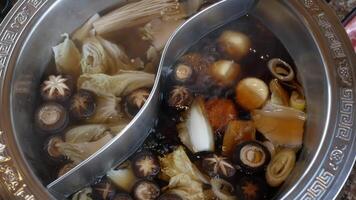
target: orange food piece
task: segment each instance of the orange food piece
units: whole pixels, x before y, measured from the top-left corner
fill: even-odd
[[[205,104],[206,111],[210,124],[212,127],[214,131],[225,127],[229,122],[229,121],[237,118],[237,113],[234,104],[231,100],[223,99],[210,99],[212,100],[208,100]]]
[[[255,136],[256,130],[252,121],[231,120],[228,124],[224,135],[223,142],[222,150],[222,154],[226,156],[231,156],[232,153],[236,145],[243,141],[248,140],[254,140]]]

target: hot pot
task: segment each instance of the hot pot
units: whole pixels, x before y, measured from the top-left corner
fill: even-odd
[[[224,0],[191,19],[172,36],[164,51],[159,71],[173,63],[189,46],[185,46],[197,40],[207,33],[247,12],[262,21],[280,39],[294,59],[300,75],[300,80],[305,87],[308,104],[308,118],[304,140],[304,146],[295,169],[276,197],[280,199],[334,199],[340,190],[352,168],[356,153],[355,97],[356,57],[345,32],[335,16],[324,2],[317,0],[290,0],[278,1],[270,0],[248,1]],[[83,182],[88,174],[93,175],[87,167],[100,162],[101,158],[108,156],[107,152],[116,150],[123,153],[99,169],[100,173],[129,156],[135,149],[129,147],[139,145],[148,133],[149,128],[153,126],[157,108],[160,79],[159,73],[152,93],[145,106],[123,132],[113,141],[87,160],[83,165],[75,168],[69,174],[78,176],[78,183],[70,183],[63,178],[59,183],[65,183],[59,187],[52,187],[57,184],[43,181],[43,171],[38,148],[42,148],[32,126],[32,118],[37,98],[35,91],[48,63],[52,62],[51,57],[51,47],[60,42],[58,36],[64,32],[72,32],[94,14],[126,1],[114,0],[38,0],[24,0],[18,2],[0,25],[0,140],[0,195],[5,199],[41,199],[62,198],[68,194],[55,193],[61,191],[68,192],[68,184],[75,189]],[[50,194],[46,188],[49,183]],[[126,144],[124,149],[121,144]]]

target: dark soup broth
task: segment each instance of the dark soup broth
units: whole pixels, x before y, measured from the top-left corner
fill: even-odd
[[[92,185],[94,197],[103,184],[114,185],[115,195],[130,195],[137,199],[271,199],[276,193],[293,169],[296,161],[297,153],[301,149],[306,115],[306,104],[302,87],[296,78],[296,70],[293,60],[277,37],[255,18],[247,15],[208,34],[190,48],[168,69],[164,71],[164,83],[161,91],[162,101],[157,125],[139,151],[121,166],[108,172],[107,176]]]

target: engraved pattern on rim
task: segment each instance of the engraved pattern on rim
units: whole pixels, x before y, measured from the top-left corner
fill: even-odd
[[[3,24],[4,28],[0,33],[0,76],[2,76],[3,70],[7,67],[12,53],[21,35],[25,29],[28,24],[41,8],[48,0],[25,0],[18,4],[17,9],[10,18],[10,20],[5,24]],[[11,157],[11,153],[6,147],[6,142],[4,138],[4,132],[0,130],[0,178],[1,182],[7,191],[11,194],[14,199],[25,200],[35,200],[36,198],[31,189],[27,186],[26,182],[20,172],[16,167]]]
[[[327,17],[318,4],[318,1],[312,0],[300,0],[305,7],[314,18],[329,43],[335,61],[336,71],[343,86],[340,90],[339,112],[337,118],[338,122],[332,144],[332,148],[326,154],[328,159],[323,163],[321,163],[321,168],[316,174],[312,181],[310,181],[306,188],[297,199],[321,199],[326,192],[328,188],[332,186],[336,179],[349,152],[352,144],[352,129],[355,120],[354,115],[354,107],[355,103],[353,87],[352,69],[348,59],[346,57],[343,46],[340,41]],[[9,13],[14,14],[1,26],[5,27],[0,31],[0,78],[4,69],[8,66],[11,55],[23,31],[31,20],[48,0],[23,0],[16,5],[17,9]],[[32,192],[26,184],[21,175],[14,165],[9,151],[6,146],[6,142],[3,137],[4,133],[0,130],[0,181],[7,185],[7,190],[13,194],[14,199],[21,199],[32,200],[36,199]]]
[[[354,97],[352,73],[352,69],[345,53],[343,44],[341,42],[334,28],[326,15],[315,0],[303,0],[302,2],[313,18],[318,25],[328,44],[332,54],[333,60],[336,65],[336,71],[343,87],[339,88],[340,93],[339,110],[336,117],[337,122],[336,131],[333,136],[333,140],[331,148],[327,152],[328,158],[320,165],[322,166],[316,176],[308,184],[304,192],[303,190],[297,199],[308,200],[316,200],[321,199],[326,192],[331,187],[336,176],[340,173],[342,164],[345,160],[345,155],[348,155],[351,151],[350,143],[352,136],[352,128],[354,124],[354,108],[355,102]]]

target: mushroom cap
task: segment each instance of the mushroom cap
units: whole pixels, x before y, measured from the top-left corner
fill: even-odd
[[[52,158],[57,159],[63,157],[62,153],[59,150],[57,146],[59,144],[64,142],[62,138],[59,136],[54,136],[49,139],[46,145],[46,149],[45,149],[48,155]]]
[[[52,103],[47,103],[43,104],[38,108],[36,112],[35,117],[36,126],[43,132],[53,134],[58,133],[64,130],[67,126],[69,122],[69,118],[68,113],[65,108],[61,105],[60,104],[51,102]]]
[[[71,77],[70,76],[66,76],[58,75],[59,76],[54,75],[50,75],[47,80],[43,81],[41,85],[41,93],[40,93],[43,99],[47,101],[53,101],[61,103],[67,101],[72,94],[73,88],[73,82]]]
[[[72,117],[79,120],[84,119],[85,119],[92,116],[95,112],[96,105],[95,100],[95,95],[94,93],[87,90],[82,90],[82,89],[77,92],[77,93],[73,95],[70,101],[69,111],[71,116]]]
[[[135,175],[140,178],[151,178],[157,175],[160,171],[160,166],[158,158],[153,154],[150,152],[149,152],[143,151],[145,152],[141,152],[134,156],[133,160],[132,161],[133,170]]]
[[[150,90],[146,88],[141,88],[134,91],[126,97],[125,104],[125,110],[128,116],[133,117],[135,116],[144,105],[148,98],[150,94]]]
[[[173,74],[174,72],[174,79],[179,82],[183,82],[182,83],[186,82],[190,79],[192,78],[193,74],[193,68],[188,65],[180,63],[175,68]]]
[[[267,148],[262,144],[256,141],[245,141],[236,146],[236,148],[233,155],[233,162],[242,168],[243,171],[249,174],[261,171],[266,168],[271,158],[270,154]]]
[[[239,179],[236,185],[236,196],[237,196],[242,200],[256,200],[265,199],[267,190],[267,186],[264,181],[263,181],[256,177],[245,176],[240,178]]]
[[[160,193],[160,189],[158,185],[155,183],[151,181],[145,180],[141,180],[137,182],[134,187],[133,192],[135,199],[140,200],[153,200],[159,197]]]

